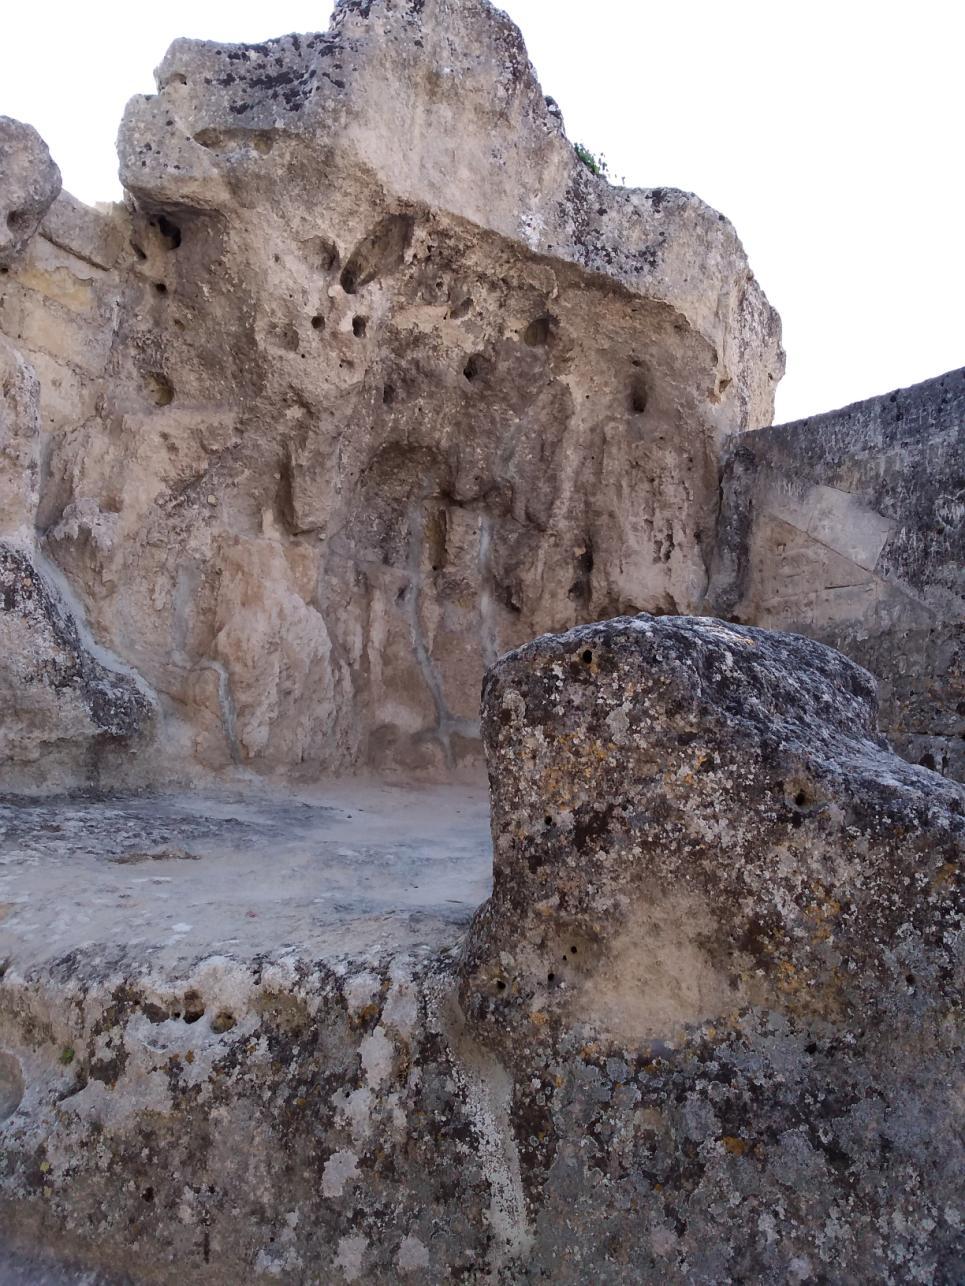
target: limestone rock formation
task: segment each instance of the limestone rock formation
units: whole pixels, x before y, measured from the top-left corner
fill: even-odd
[[[0,271],[9,266],[36,231],[43,217],[61,189],[61,175],[41,137],[33,127],[5,116],[0,116]]]
[[[22,550],[0,541],[0,763],[19,765],[20,780],[44,789],[81,779],[97,786],[104,774],[119,782],[126,774],[124,759],[151,724],[154,709],[151,696],[136,677],[101,652],[85,633],[82,624],[66,603],[59,585]]]
[[[38,545],[36,528],[44,460],[44,439],[40,409],[41,388],[36,371],[17,348],[0,334],[0,758],[5,784],[13,784],[8,776],[16,766],[17,782],[51,789],[62,783],[97,783],[110,762],[113,751],[124,752],[151,722],[152,702],[143,685],[92,641],[57,569],[48,563]],[[6,275],[59,194],[60,176],[40,138],[31,127],[0,117],[0,221],[5,213],[6,241],[0,240],[0,269]],[[6,306],[6,289],[0,277],[0,293]]]
[[[569,1283],[870,1280],[954,1282],[961,1276],[958,1193],[962,1159],[949,1092],[960,1063],[957,867],[965,837],[965,792],[931,772],[896,759],[876,734],[874,680],[839,654],[802,638],[696,619],[633,617],[542,638],[500,661],[488,676],[482,715],[493,789],[494,893],[462,938],[463,918],[357,919],[353,941],[307,914],[290,939],[266,943],[232,905],[204,951],[182,924],[86,943],[83,918],[70,945],[34,941],[7,970],[0,996],[0,1215],[12,1246],[55,1245],[63,1258],[135,1283],[538,1281]],[[227,855],[197,842],[224,822],[153,803],[83,812],[82,839],[54,835],[39,842],[55,867],[81,848],[101,905],[120,872],[148,861],[182,883]],[[19,809],[11,828],[36,855],[39,840]],[[82,813],[61,804],[60,825],[76,828]],[[346,818],[329,809],[335,846]],[[282,842],[292,847],[290,809]]]
[[[236,765],[286,777],[363,767],[439,774],[480,763],[476,696],[483,672],[499,653],[541,632],[624,611],[695,610],[705,592],[718,496],[719,447],[730,432],[769,421],[783,361],[777,325],[731,225],[690,193],[614,189],[582,165],[541,92],[515,26],[484,0],[340,3],[330,32],[237,46],[177,40],[158,68],[158,94],[131,100],[118,144],[128,203],[108,216],[57,206],[0,293],[0,325],[37,367],[42,386],[45,467],[38,519],[46,548],[81,600],[96,637],[140,673],[160,700],[160,736],[143,769],[147,781]]]
[[[957,869],[965,836],[965,794],[950,780],[896,758],[876,729],[876,680],[821,642],[678,612],[797,624],[885,674],[887,723],[909,755],[953,774],[959,629],[961,401],[956,383],[778,430],[768,425],[783,364],[778,325],[729,222],[689,193],[614,189],[582,163],[536,81],[516,27],[486,0],[339,0],[330,31],[240,46],[177,40],[158,69],[158,92],[129,103],[118,139],[125,204],[93,211],[70,198],[36,133],[0,117],[0,805],[0,1278],[44,1252],[109,1286],[437,1282],[953,1282],[963,1278],[957,1187],[963,1162],[949,1092],[960,1067]],[[480,767],[484,746],[492,786],[492,862],[484,796],[452,777]],[[374,769],[382,782],[319,782],[325,774]],[[445,778],[445,786],[398,789],[399,774]]]
[[[513,1117],[541,1261],[554,1264],[554,1280],[586,1280],[603,1245],[612,1281],[955,1280],[960,1271],[956,1189],[963,1161],[944,1088],[959,1075],[961,975],[954,939],[962,912],[956,886],[965,837],[965,792],[897,759],[876,733],[876,690],[870,675],[829,649],[802,638],[704,619],[621,619],[538,640],[501,660],[487,677],[483,705],[493,806],[494,893],[470,932],[460,991],[469,1026],[514,1078]]]
[[[704,606],[712,612],[759,625],[800,631],[835,647],[873,672],[882,684],[882,727],[905,757],[959,780],[965,780],[965,529],[961,492],[965,463],[965,373],[965,369],[810,419],[741,435],[728,444],[721,485],[722,507],[714,548],[712,580]]]

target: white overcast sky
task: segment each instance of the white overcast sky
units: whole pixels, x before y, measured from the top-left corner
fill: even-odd
[[[759,280],[782,315],[789,366],[778,394],[777,419],[792,419],[901,386],[965,363],[965,2],[958,0],[619,0],[504,0],[503,5],[522,28],[545,92],[560,102],[570,137],[607,156],[612,173],[634,186],[676,186],[696,192],[734,221]],[[71,191],[87,202],[117,198],[114,136],[127,97],[154,89],[152,71],[175,36],[251,41],[289,32],[326,29],[331,0],[167,0],[153,5],[114,0],[36,0],[4,6],[0,69],[0,113],[32,122],[45,137]]]

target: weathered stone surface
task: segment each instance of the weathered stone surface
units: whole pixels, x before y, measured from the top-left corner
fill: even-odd
[[[223,942],[178,946],[166,924],[130,946],[98,929],[95,943],[25,940],[0,981],[0,1034],[18,1104],[0,1127],[2,1215],[15,1245],[41,1234],[77,1263],[138,1283],[485,1281],[624,1282],[954,1281],[960,1278],[958,1180],[961,1164],[948,1089],[958,1074],[955,869],[965,832],[963,790],[894,756],[875,733],[874,680],[843,657],[806,639],[691,618],[628,618],[543,638],[500,661],[487,678],[483,714],[493,791],[494,893],[459,943],[464,901],[446,928],[437,898],[431,921],[398,920],[354,954],[329,923],[290,923],[280,942],[233,907]],[[146,866],[196,886],[217,851],[217,822],[167,812],[166,830],[143,804],[115,806],[99,859],[97,808],[83,821],[85,860],[103,926],[109,886]],[[371,821],[346,817],[344,802],[324,817],[335,850]],[[415,836],[391,812],[383,817],[407,880]],[[302,818],[289,809],[275,845],[300,865]],[[19,810],[6,860],[38,842]],[[69,835],[42,842],[67,856],[78,842]],[[428,803],[433,827],[450,825],[440,800]],[[271,845],[271,812],[255,823]],[[60,810],[69,829],[78,826],[77,807]],[[186,945],[192,925],[173,925]]]
[[[146,778],[246,767],[282,777],[359,767],[440,775],[481,766],[476,699],[483,671],[500,652],[542,631],[627,610],[694,610],[704,594],[718,497],[718,446],[733,430],[768,421],[783,363],[778,327],[731,225],[690,193],[613,189],[580,162],[538,85],[516,28],[484,0],[339,4],[330,33],[235,46],[177,40],[159,67],[157,95],[131,100],[118,142],[129,205],[107,218],[57,202],[0,296],[0,323],[40,374],[46,469],[38,514],[46,549],[78,594],[95,634],[160,694],[160,732]]]
[[[957,870],[965,831],[965,797],[951,781],[897,759],[877,733],[875,680],[851,661],[808,639],[666,613],[702,610],[800,624],[886,675],[887,722],[914,756],[952,773],[961,596],[961,385],[953,378],[819,421],[741,437],[721,489],[721,452],[734,432],[768,422],[783,363],[778,326],[729,223],[688,193],[612,189],[578,160],[508,18],[482,0],[341,0],[329,33],[236,46],[177,40],[158,69],[158,94],[131,100],[118,139],[126,204],[95,212],[66,197],[36,136],[0,121],[3,198],[18,202],[0,285],[0,785],[44,789],[232,778],[246,794],[0,796],[0,1278],[64,1270],[118,1283],[514,1282],[961,1281],[960,1148],[949,1090],[960,1068]],[[482,710],[493,797],[494,882],[490,901],[483,802],[454,784],[424,794],[344,784],[298,798],[255,792],[256,773],[292,785],[342,768],[447,775],[479,764],[478,686],[488,665]],[[492,663],[533,634],[616,613],[619,619],[543,637]]]
[[[722,488],[723,504],[714,553],[714,573],[706,604],[715,613],[769,627],[795,629],[834,646],[873,672],[882,682],[882,725],[904,756],[959,780],[965,779],[965,503],[961,489],[965,462],[965,369],[828,414],[743,435],[729,447]]]
[[[33,127],[5,116],[0,116],[0,270],[8,267],[35,233],[43,217],[61,189],[60,171],[51,158],[46,145]]]
[[[83,626],[64,601],[61,590],[22,549],[0,542],[0,757],[6,780],[49,790],[84,778],[96,785],[104,774],[120,781],[132,774],[128,761],[140,738],[151,728],[153,700],[136,677],[100,651],[83,632]]]
[[[40,491],[42,438],[38,380],[32,365],[0,335],[0,772],[4,785],[50,789],[83,781],[98,785],[102,774],[122,780],[130,775],[131,752],[151,726],[154,702],[142,681],[94,642],[60,575],[38,549],[35,524]]]
[[[945,1087],[958,1076],[960,977],[954,937],[961,913],[954,886],[965,835],[965,798],[961,789],[896,758],[875,734],[875,689],[870,676],[838,654],[805,639],[702,619],[622,619],[538,640],[503,659],[488,675],[483,705],[493,803],[494,893],[470,932],[461,993],[469,1025],[514,1077],[513,1116],[537,1243],[556,1280],[585,1280],[605,1246],[604,1280],[954,1280],[960,1272],[956,1190],[962,1162]]]

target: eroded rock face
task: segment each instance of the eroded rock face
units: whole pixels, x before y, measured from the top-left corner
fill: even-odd
[[[695,619],[637,617],[544,637],[501,660],[487,677],[483,703],[493,805],[494,893],[470,932],[460,993],[471,1029],[512,1073],[524,1179],[542,1237],[574,1265],[580,1256],[568,1229],[582,1225],[585,1242],[608,1245],[624,1265],[648,1266],[636,1279],[801,1281],[821,1276],[831,1254],[838,1276],[950,1280],[956,1276],[954,1194],[961,1153],[950,1154],[945,1085],[960,1053],[952,1022],[961,984],[953,937],[961,913],[954,886],[965,837],[965,799],[960,789],[895,757],[876,734],[876,686],[869,675],[837,653],[803,638]],[[595,1168],[605,1177],[606,1202],[582,1186]]]
[[[875,684],[862,669],[816,642],[707,620],[637,617],[544,637],[499,662],[487,679],[482,716],[493,790],[494,893],[461,940],[459,910],[437,901],[432,916],[366,918],[366,949],[349,950],[334,925],[327,940],[314,914],[268,949],[232,922],[228,941],[192,952],[191,924],[47,954],[7,968],[0,986],[0,1066],[17,1106],[0,1128],[0,1209],[14,1245],[52,1244],[76,1263],[141,1283],[478,1281],[582,1283],[959,1279],[959,1151],[949,1093],[959,1062],[956,871],[965,833],[962,789],[893,756],[875,732]],[[102,905],[127,845],[138,863],[199,878],[218,847],[181,860],[223,822],[167,808],[163,833],[142,800],[110,813],[111,839],[96,853],[96,809],[84,812],[85,861]],[[411,840],[397,831],[404,884],[411,882]],[[268,844],[267,811],[254,806],[257,829]],[[305,810],[288,808],[286,825],[305,826]]]
[[[56,568],[47,563],[37,541],[37,513],[40,502],[44,436],[41,411],[41,380],[22,350],[0,335],[0,769],[5,783],[51,788],[80,781],[97,784],[107,768],[124,773],[123,761],[150,724],[153,704],[144,684],[96,647]],[[7,231],[0,231],[0,313],[9,321],[6,280],[10,264],[23,250],[59,194],[60,174],[35,130],[0,117],[0,219]],[[22,344],[25,326],[19,325],[15,336]]]
[[[721,489],[722,503],[707,604],[711,611],[767,627],[798,630],[833,646],[872,671],[881,682],[882,726],[904,757],[959,780],[965,780],[965,544],[961,484],[965,463],[965,369],[809,419],[741,435],[727,449]]]
[[[67,604],[58,585],[22,550],[0,541],[0,763],[17,768],[19,783],[48,788],[82,779],[98,785],[104,775],[120,781],[131,772],[128,760],[151,727],[155,704],[136,676],[118,667],[114,658],[98,657],[96,645],[84,635],[83,625]]]
[[[43,217],[61,189],[61,175],[41,137],[33,127],[5,116],[0,116],[0,269],[8,267],[36,231]]]
[[[719,443],[734,429],[768,421],[782,364],[778,326],[730,224],[689,193],[612,189],[580,163],[540,90],[515,26],[484,1],[402,3],[340,4],[330,32],[239,47],[178,40],[158,69],[159,94],[129,104],[118,143],[129,208],[85,221],[58,203],[0,302],[0,324],[42,369],[46,468],[38,519],[49,551],[83,601],[95,634],[160,693],[163,732],[145,776],[182,773],[189,761],[215,772],[238,764],[287,776],[362,766],[443,774],[479,762],[477,699],[481,674],[500,652],[542,631],[627,610],[694,610],[704,592],[718,495]]]

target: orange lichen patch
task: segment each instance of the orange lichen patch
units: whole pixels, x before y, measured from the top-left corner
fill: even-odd
[[[931,881],[930,886],[933,889],[943,888],[953,884],[956,878],[958,869],[955,863],[945,863],[938,871]]]
[[[549,1021],[549,1017],[545,1011],[534,1011],[530,1016],[530,1020],[532,1024],[538,1027],[544,1027]]]
[[[729,1154],[737,1156],[743,1156],[750,1150],[751,1146],[750,1141],[736,1136],[723,1136],[721,1141]]]
[[[804,984],[803,980],[799,977],[797,969],[790,961],[783,960],[777,962],[775,967],[777,986],[782,990],[794,993],[799,991]]]

